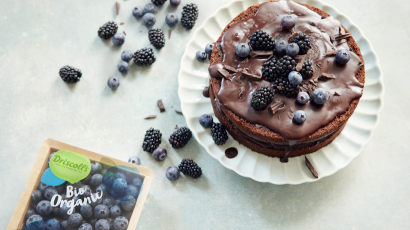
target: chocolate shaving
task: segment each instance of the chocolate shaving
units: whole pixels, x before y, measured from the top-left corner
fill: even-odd
[[[155,115],[151,115],[144,118],[145,119],[152,119],[158,117]]]
[[[335,78],[333,74],[323,73],[322,74],[319,78],[321,80],[325,80],[334,79]]]
[[[178,128],[177,124],[174,129],[178,129]]]
[[[305,163],[308,168],[312,174],[315,178],[319,178],[317,177],[319,176],[317,172],[314,168],[312,164],[310,162],[306,156],[305,157]]]
[[[183,115],[182,111],[176,110],[174,111],[177,113]]]
[[[259,81],[263,78],[261,77],[247,72],[246,69],[241,73],[246,76],[250,79],[255,81]]]
[[[224,69],[225,69],[234,73],[238,72],[237,71],[235,68],[227,65],[224,65]]]
[[[332,43],[336,40],[335,39],[333,35],[329,35],[330,41],[332,44],[334,44]]]
[[[171,35],[172,31],[170,30],[168,31],[169,39],[171,38]]]
[[[300,71],[302,69],[304,62],[304,61],[306,57],[306,55],[302,55],[302,57],[298,63],[296,67],[296,71]]]
[[[232,77],[231,76],[225,69],[218,69],[217,71],[226,78],[226,79],[231,80]]]
[[[337,54],[338,50],[333,50],[331,51],[330,51],[324,54],[324,56],[333,56]]]
[[[318,79],[316,78],[312,80],[316,83],[318,83]]]
[[[269,56],[267,60],[269,60],[273,57],[274,57],[273,53],[271,56]]]
[[[336,46],[340,45],[344,43],[346,43],[346,41],[345,40],[341,41],[343,40],[339,41],[336,45]]]
[[[321,68],[321,67],[319,63],[317,64],[316,64],[318,68],[322,69]]]
[[[165,108],[161,99],[157,101],[158,108],[160,109],[160,112],[165,112]]]
[[[123,31],[124,35],[126,35],[126,33],[127,32]]]
[[[365,64],[360,62],[359,65],[360,67],[364,65]]]
[[[241,98],[245,90],[245,87],[241,85],[239,91],[239,98]]]
[[[336,91],[335,91],[334,95],[339,96],[341,96],[341,94]]]
[[[292,109],[293,108],[289,108],[288,114],[287,114],[290,119],[293,119],[294,115],[294,113]]]
[[[308,91],[308,93],[311,97],[312,95],[312,94],[314,90],[313,91],[313,86],[312,85],[308,85],[307,87]]]
[[[349,33],[342,35],[336,35],[335,38],[336,41],[343,39],[345,39],[351,37],[351,34]]]
[[[317,86],[317,83],[315,82],[311,79],[310,81],[309,79],[309,83],[314,84],[312,85]]]
[[[250,60],[248,58],[244,59],[241,63],[242,64],[244,64],[248,62]]]
[[[120,5],[120,3],[116,2],[115,3],[115,14],[118,15],[119,15]]]
[[[341,35],[345,35],[346,34],[344,29],[341,25],[339,28],[340,32]]]
[[[278,101],[272,104],[268,107],[268,111],[273,115],[281,108],[285,105],[284,104],[282,101]]]
[[[314,22],[309,22],[310,25],[315,26],[316,26],[316,23]]]
[[[126,24],[124,22],[120,22],[120,25]]]
[[[250,54],[251,57],[254,58],[258,56],[268,56],[273,55],[273,51],[252,51]]]

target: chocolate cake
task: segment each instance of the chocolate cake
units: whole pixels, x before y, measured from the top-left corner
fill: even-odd
[[[211,63],[209,68],[210,78],[209,94],[215,114],[221,123],[225,125],[232,137],[240,143],[257,152],[268,156],[281,158],[281,162],[287,162],[287,157],[294,157],[312,153],[329,144],[341,133],[347,121],[354,111],[362,95],[365,79],[365,71],[363,58],[357,44],[340,22],[322,10],[311,6],[291,1],[272,1],[252,6],[232,20],[226,27],[216,42],[210,59]],[[304,81],[291,90],[298,92],[307,92],[310,96],[310,101],[306,104],[298,103],[294,94],[285,92],[281,85],[267,79],[263,73],[264,63],[270,60],[276,61],[284,56],[274,50],[262,51],[251,50],[249,57],[241,58],[235,53],[236,47],[239,43],[250,43],[250,37],[256,30],[262,30],[272,37],[276,42],[282,38],[290,43],[294,41],[295,37],[303,33],[309,38],[310,44],[307,50],[306,45],[303,51],[308,51],[292,58],[294,65],[292,69],[301,72]],[[260,87],[270,87],[274,92],[273,100],[264,110],[256,110],[251,106],[252,96]],[[318,88],[324,88],[329,94],[328,100],[322,105],[312,102],[312,92]],[[349,51],[351,58],[346,64],[340,64],[335,61],[335,54],[342,49]],[[281,21],[284,16],[290,16],[295,19],[296,25],[290,30],[281,27]],[[302,124],[298,123],[293,119],[294,113],[299,110],[305,111],[307,118]],[[301,70],[304,63],[311,65],[313,72],[310,76]]]

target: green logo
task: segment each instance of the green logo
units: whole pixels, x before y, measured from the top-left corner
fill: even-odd
[[[85,156],[66,150],[60,150],[54,154],[50,160],[49,165],[52,173],[56,176],[73,184],[85,178],[89,175],[91,168],[91,164],[89,159]]]

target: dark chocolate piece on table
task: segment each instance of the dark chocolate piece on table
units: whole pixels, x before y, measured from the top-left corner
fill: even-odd
[[[115,3],[115,14],[118,15],[119,15],[120,5],[120,3],[116,2]]]
[[[145,119],[149,119],[156,118],[156,115],[151,115],[144,118]]]
[[[312,174],[315,178],[319,178],[317,177],[319,176],[317,172],[306,156],[305,157],[305,163],[308,168]]]
[[[160,112],[165,112],[165,108],[161,99],[157,101],[157,104],[160,110]]]
[[[174,111],[177,113],[183,115],[182,111],[176,110]]]

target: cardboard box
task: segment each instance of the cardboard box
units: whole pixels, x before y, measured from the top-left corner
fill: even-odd
[[[41,180],[43,173],[47,168],[48,164],[48,158],[51,153],[60,150],[68,150],[85,156],[89,158],[91,162],[99,162],[103,158],[109,159],[117,165],[137,168],[139,172],[144,179],[142,189],[139,195],[134,209],[131,216],[128,227],[129,230],[136,228],[145,201],[154,176],[153,171],[147,168],[113,158],[72,146],[52,139],[48,139],[43,144],[34,165],[26,185],[26,189],[21,196],[14,212],[7,228],[9,230],[22,229],[24,225],[25,215],[30,205],[31,195],[37,188]]]

